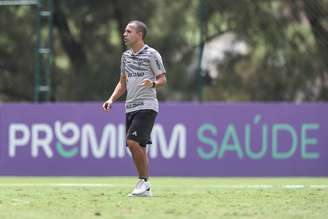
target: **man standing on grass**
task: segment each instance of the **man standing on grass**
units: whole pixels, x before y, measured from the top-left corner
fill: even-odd
[[[115,89],[109,99],[103,103],[103,109],[109,112],[113,103],[127,91],[125,107],[126,117],[126,139],[127,145],[130,151],[139,176],[139,180],[132,192],[129,196],[152,196],[149,179],[148,168],[148,159],[146,151],[146,145],[151,143],[150,136],[155,120],[157,114],[159,110],[159,106],[156,94],[156,88],[166,85],[166,72],[160,54],[154,49],[144,43],[144,39],[147,32],[147,27],[142,21],[133,20],[128,23],[123,34],[125,44],[129,49],[123,53],[121,60],[121,72],[120,79]]]

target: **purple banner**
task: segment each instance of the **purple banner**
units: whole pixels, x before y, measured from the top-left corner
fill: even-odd
[[[324,103],[312,104],[287,104],[283,103],[263,104],[235,104],[213,103],[207,104],[185,103],[161,103],[160,110],[152,134],[153,143],[148,149],[150,161],[150,175],[155,176],[328,176],[328,104]],[[102,103],[72,103],[68,104],[0,104],[0,175],[31,176],[125,176],[136,175],[132,160],[125,145],[124,104],[115,104],[111,112],[105,113],[101,107]]]

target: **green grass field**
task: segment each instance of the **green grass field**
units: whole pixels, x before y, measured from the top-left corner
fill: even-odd
[[[32,177],[0,177],[0,219],[8,219],[47,219],[76,218],[80,219],[101,218],[137,218],[144,219],[153,218],[158,219],[181,218],[199,218],[203,219],[214,218],[281,218],[328,218],[328,178],[189,178],[155,177],[151,178],[154,197],[148,198],[132,198],[127,196],[136,182],[136,178],[126,177],[99,177],[89,178],[81,177],[77,178],[55,177],[38,178]]]

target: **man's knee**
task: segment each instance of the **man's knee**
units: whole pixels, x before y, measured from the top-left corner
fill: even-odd
[[[137,149],[139,149],[140,146],[139,143],[133,140],[128,139],[127,142],[127,144],[130,150]]]

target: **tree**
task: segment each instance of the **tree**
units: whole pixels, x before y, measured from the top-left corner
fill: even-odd
[[[34,49],[35,44],[34,29],[36,21],[36,17],[32,15],[36,13],[36,8],[25,6],[5,6],[0,8],[0,33],[0,101],[33,101],[34,69],[35,58],[34,54],[35,50]]]
[[[214,29],[218,32],[222,33],[229,31],[235,34],[241,40],[247,43],[249,50],[249,54],[242,57],[227,56],[226,61],[217,65],[222,75],[217,79],[216,86],[206,88],[206,99],[216,99],[216,93],[221,100],[288,101],[304,101],[325,100],[322,94],[326,94],[324,86],[317,81],[327,84],[327,68],[323,66],[327,59],[325,46],[315,44],[327,44],[328,40],[322,24],[325,18],[318,9],[319,8],[326,12],[323,1],[276,1],[240,0],[239,2],[220,1],[220,5],[215,6],[213,1],[208,1],[207,26],[210,31]]]
[[[159,1],[155,0],[132,1],[128,0],[74,0],[68,1],[54,0],[54,51],[53,100],[60,101],[102,101],[112,92],[119,77],[121,52],[125,49],[122,39],[122,34],[128,20],[139,19],[148,24],[150,32],[145,41],[160,51],[163,56],[164,63],[167,70],[168,88],[159,90],[160,100],[194,100],[197,94],[196,86],[199,82],[196,69],[200,27],[199,12],[204,10],[202,38],[206,43],[228,34],[232,34],[236,40],[246,44],[248,53],[242,54],[226,51],[225,58],[215,65],[220,73],[218,78],[212,78],[205,74],[208,83],[204,90],[204,100],[223,101],[306,101],[327,100],[328,80],[327,71],[328,43],[327,22],[328,0],[223,0],[217,1],[203,0],[203,8],[199,7],[200,0]],[[0,7],[0,28],[5,31],[0,31],[0,101],[33,101],[33,96],[36,28],[36,9],[32,7],[18,6]]]

